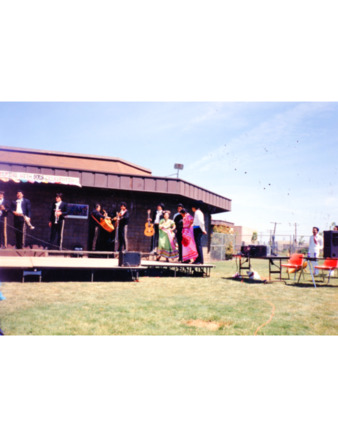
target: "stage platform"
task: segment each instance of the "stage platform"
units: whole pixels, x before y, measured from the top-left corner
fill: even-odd
[[[102,280],[109,281],[130,279],[138,282],[140,275],[145,276],[190,276],[209,277],[211,270],[215,265],[209,264],[188,264],[182,263],[153,261],[148,259],[142,259],[140,266],[119,266],[118,259],[110,252],[104,252],[100,254],[96,252],[62,251],[66,253],[58,251],[56,255],[50,251],[37,251],[27,256],[28,251],[23,250],[26,254],[20,252],[20,256],[6,256],[2,253],[0,259],[0,280],[4,282],[8,281],[23,282],[28,279],[51,282],[56,281],[98,281]]]

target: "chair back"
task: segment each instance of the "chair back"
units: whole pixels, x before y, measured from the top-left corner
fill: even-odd
[[[333,269],[338,268],[338,259],[325,258],[323,266],[328,267]]]
[[[289,259],[289,264],[293,264],[298,266],[302,266],[303,264],[303,262],[304,254],[303,254],[295,253],[297,254],[292,254],[290,258]]]

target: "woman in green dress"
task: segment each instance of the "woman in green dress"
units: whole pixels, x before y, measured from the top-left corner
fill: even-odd
[[[166,258],[167,263],[171,259],[178,258],[178,249],[175,237],[174,231],[176,226],[174,221],[169,218],[170,213],[165,210],[164,217],[161,221],[160,219],[159,228],[159,234],[158,253],[157,262],[162,257]]]

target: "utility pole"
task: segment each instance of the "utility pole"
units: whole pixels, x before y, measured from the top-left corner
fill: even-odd
[[[295,230],[295,244],[297,244],[297,225],[299,224],[295,223],[294,222]]]
[[[276,232],[276,228],[277,224],[281,224],[282,223],[274,222],[269,222],[273,224],[274,224],[274,228],[273,233],[271,238],[272,242],[271,253],[272,255],[276,256],[277,254],[275,250],[276,246],[275,240]]]

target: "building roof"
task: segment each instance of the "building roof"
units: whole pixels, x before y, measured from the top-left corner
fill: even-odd
[[[34,150],[0,146],[0,170],[11,172],[17,172],[74,178],[78,178],[80,186],[108,189],[175,195],[177,199],[185,199],[202,200],[208,207],[212,214],[231,210],[231,200],[183,180],[175,178],[152,176],[151,171],[118,158],[112,158],[39,150]]]
[[[89,155],[70,153],[51,151],[31,149],[12,147],[0,146],[0,162],[11,164],[19,164],[28,166],[51,167],[63,169],[99,172],[105,172],[121,174],[128,174],[149,175],[153,174],[150,170],[140,166],[123,160],[119,158],[109,157],[105,157],[94,155]]]

